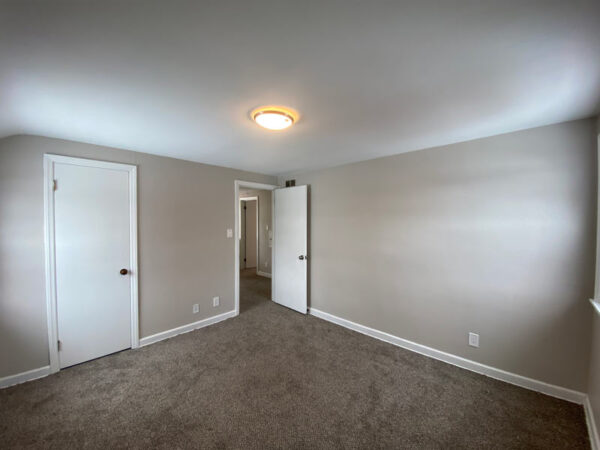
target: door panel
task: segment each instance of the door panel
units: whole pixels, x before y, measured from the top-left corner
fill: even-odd
[[[274,251],[273,280],[273,301],[302,313],[307,314],[307,228],[308,224],[307,197],[307,186],[292,187],[274,190]]]
[[[66,367],[131,347],[131,296],[130,276],[118,273],[124,268],[129,271],[130,252],[129,175],[123,171],[56,163],[54,174],[57,184],[54,205],[58,339],[62,342],[59,354],[60,368]]]

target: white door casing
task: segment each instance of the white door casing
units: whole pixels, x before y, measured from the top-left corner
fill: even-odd
[[[290,187],[273,190],[274,199],[273,210],[274,225],[273,264],[273,301],[302,313],[307,314],[307,261],[308,194],[307,186]]]
[[[136,171],[134,166],[51,155],[45,155],[46,191],[46,236],[49,346],[52,371],[138,345],[137,249]],[[57,350],[57,342],[61,341],[61,350]],[[125,276],[120,273],[121,269],[127,269]]]

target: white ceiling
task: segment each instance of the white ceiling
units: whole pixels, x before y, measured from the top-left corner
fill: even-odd
[[[284,174],[356,161],[590,116],[597,112],[600,101],[600,1],[483,0],[355,1],[306,0],[182,1],[55,1],[0,0],[0,136],[25,133],[75,140],[271,174]],[[288,105],[300,111],[302,118],[291,130],[275,133],[259,128],[248,119],[250,109],[268,103]]]

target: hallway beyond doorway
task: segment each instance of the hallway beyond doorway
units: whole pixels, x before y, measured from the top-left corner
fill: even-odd
[[[255,269],[246,269],[240,271],[240,312],[241,314],[253,308],[271,300],[271,279],[257,275]]]

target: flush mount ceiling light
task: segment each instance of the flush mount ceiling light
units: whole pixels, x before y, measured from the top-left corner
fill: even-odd
[[[292,109],[278,106],[266,106],[254,109],[251,113],[251,118],[259,125],[270,130],[282,130],[288,128],[296,122],[298,118],[298,113]]]

